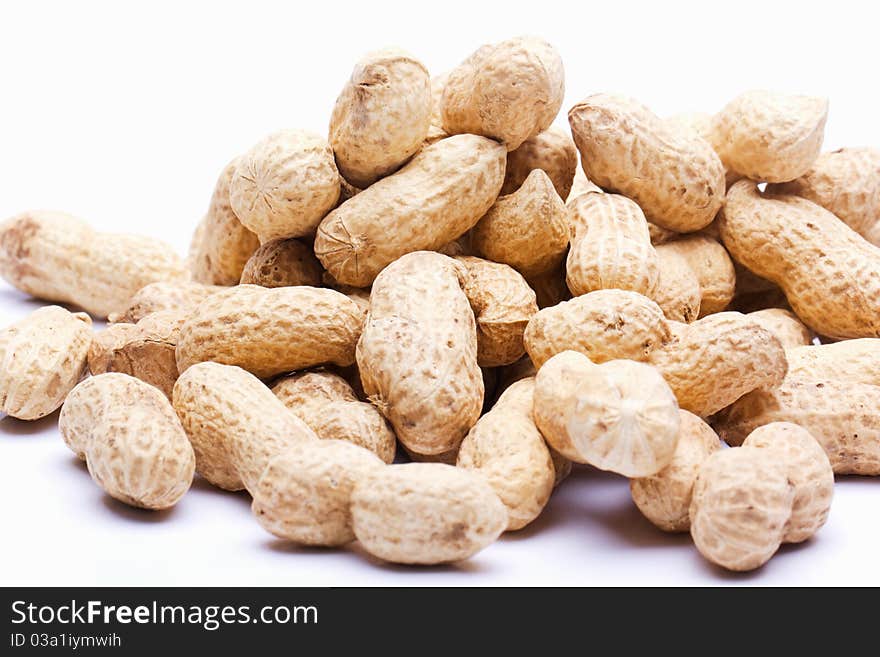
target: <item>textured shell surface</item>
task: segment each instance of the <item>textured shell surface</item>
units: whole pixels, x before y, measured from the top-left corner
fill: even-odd
[[[648,220],[662,227],[679,232],[692,232],[705,227],[711,222],[722,205],[725,192],[725,178],[723,165],[709,143],[692,131],[681,129],[666,123],[638,101],[622,96],[610,94],[596,94],[577,104],[569,112],[569,121],[587,178],[605,190],[619,193],[632,199],[642,208]]]
[[[690,266],[684,255],[674,248],[672,243],[666,243],[655,247],[658,269],[658,280],[651,297],[659,305],[667,319],[684,323],[691,323],[700,316],[702,294],[698,275]]]
[[[482,475],[475,472],[440,463],[410,463],[380,468],[369,473],[356,485],[351,498],[351,509],[354,532],[366,552],[386,561],[413,564],[436,564],[460,561],[469,558],[496,540],[505,529],[508,521],[506,508]]]
[[[489,483],[507,508],[508,514],[507,530],[521,529],[536,519],[547,503],[555,485],[556,471],[550,452],[534,421],[532,414],[535,378],[525,378],[513,384],[503,393],[489,412],[482,417],[470,431],[462,443],[456,462],[458,467],[477,471],[486,477]]]
[[[503,182],[505,163],[505,148],[492,140],[474,135],[457,135],[437,142],[424,148],[397,172],[382,179],[336,208],[320,223],[314,246],[317,257],[337,282],[358,287],[368,287],[383,268],[403,255],[414,251],[439,249],[471,229],[494,203]]]
[[[442,99],[444,90],[448,76],[448,72],[443,73],[431,76],[430,80],[432,103],[432,110],[430,124],[425,141],[426,144],[430,144],[450,136],[443,128],[442,107]]]
[[[736,289],[736,274],[733,262],[726,250],[716,239],[707,235],[699,234],[684,237],[663,245],[663,249],[681,254],[697,278],[700,291],[699,316],[702,317],[725,310],[732,300]]]
[[[420,149],[427,136],[431,124],[432,106],[432,93],[429,73],[423,64],[408,53],[398,49],[387,49],[367,54],[356,64],[350,78],[337,99],[330,121],[329,138],[340,174],[356,187],[365,188],[380,178],[396,170]]]
[[[295,238],[270,240],[259,247],[248,260],[241,273],[240,284],[253,284],[271,288],[302,285],[317,287],[321,286],[323,269],[309,246]]]
[[[573,181],[578,164],[578,153],[573,141],[567,132],[555,126],[552,126],[546,130],[526,140],[515,150],[508,152],[505,179],[501,191],[502,196],[517,191],[532,171],[541,170],[546,173],[559,197],[565,201],[571,192]]]
[[[880,337],[880,248],[873,246],[824,208],[798,196],[762,194],[752,181],[740,181],[731,188],[719,223],[724,245],[733,257],[754,273],[780,286],[798,317],[812,329],[823,335],[836,338]]]
[[[800,346],[789,349],[786,353],[789,364],[789,377],[815,381],[832,380],[842,383],[860,383],[880,386],[880,338],[862,338],[821,345]]]
[[[148,284],[157,281],[186,281],[189,275],[184,263],[166,243],[150,237],[96,232],[84,221],[64,213],[48,211],[31,211],[22,213],[0,224],[0,275],[16,288],[38,298],[79,306],[93,316],[103,318],[126,307],[132,295]]]
[[[710,140],[727,168],[752,180],[771,183],[791,181],[809,170],[819,154],[824,137],[824,129],[828,112],[828,101],[824,99],[759,90],[744,92],[714,116]]]
[[[471,246],[476,254],[493,261],[509,265],[524,275],[530,277],[547,273],[557,267],[562,261],[569,241],[565,206],[555,190],[551,180],[543,170],[537,169],[532,171],[518,189],[508,195],[500,197],[474,227],[471,233]]]
[[[165,509],[177,503],[190,487],[195,469],[194,452],[180,422],[167,398],[153,386],[122,373],[108,373],[90,377],[75,387],[67,398],[59,418],[59,429],[67,445],[81,458],[85,459],[92,478],[111,496],[129,505],[150,509]]]
[[[288,448],[271,459],[256,485],[251,509],[260,525],[275,536],[304,545],[321,546],[341,546],[355,539],[351,524],[350,500],[354,486],[366,473],[382,467],[383,463],[373,454],[348,442],[333,440],[311,441]]]
[[[212,362],[191,365],[178,379],[173,389],[173,405],[195,451],[197,472],[215,486],[232,491],[244,489],[252,491],[269,460],[278,453],[305,440],[318,439],[313,431],[284,405],[260,380],[241,368]]]
[[[467,272],[464,289],[475,315],[477,330],[478,364],[482,367],[496,367],[511,364],[524,355],[523,334],[529,321],[538,311],[535,293],[521,275],[509,266],[470,256],[460,256],[455,259],[464,266]]]
[[[449,73],[443,92],[443,127],[449,134],[470,133],[498,139],[506,145],[508,152],[517,149],[523,142],[549,128],[559,111],[564,97],[564,70],[561,58],[553,46],[539,38],[524,36],[481,47]]]
[[[274,132],[256,144],[239,159],[229,186],[230,204],[235,214],[244,226],[258,235],[262,243],[275,238],[298,237],[312,234],[325,215],[336,206],[340,193],[340,180],[332,149],[324,138],[310,131],[286,129]]]
[[[768,308],[747,313],[747,317],[775,334],[787,351],[787,357],[789,361],[789,370],[791,371],[794,364],[789,350],[795,347],[808,345],[812,343],[813,334],[807,327],[795,314],[788,310],[780,308]]]
[[[319,408],[333,401],[358,401],[351,386],[345,378],[336,373],[324,370],[315,370],[296,373],[282,377],[272,384],[272,392],[289,408],[299,415],[314,415],[318,413]]]
[[[46,306],[35,311],[26,317],[0,331],[0,411],[21,420],[33,420],[44,417],[59,408],[70,391],[79,381],[84,373],[89,346],[92,338],[91,319],[84,313],[72,313],[58,306]]]
[[[354,352],[364,319],[357,304],[344,295],[333,290],[304,286],[268,288],[252,285],[239,285],[211,296],[200,304],[181,328],[177,351],[177,363],[181,372],[194,363],[210,361],[239,366],[262,378],[328,363],[346,366],[354,362]]]
[[[127,307],[121,312],[112,314],[108,319],[111,323],[136,323],[149,314],[162,311],[173,311],[184,314],[195,308],[199,303],[212,294],[224,290],[223,286],[189,282],[155,282],[147,285],[140,289],[129,299]]]

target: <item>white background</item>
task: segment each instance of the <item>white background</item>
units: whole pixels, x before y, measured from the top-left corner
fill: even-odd
[[[0,12],[0,218],[28,208],[60,209],[82,216],[103,230],[145,233],[166,239],[183,254],[193,227],[206,208],[216,175],[227,161],[268,132],[287,126],[325,132],[333,102],[361,53],[392,44],[411,50],[434,72],[446,71],[483,43],[525,33],[541,35],[559,48],[567,69],[567,95],[558,123],[564,126],[567,107],[592,92],[620,91],[641,99],[661,114],[697,110],[714,111],[745,88],[766,88],[828,96],[832,101],[825,148],[880,144],[877,9],[865,2],[557,2],[551,1],[337,2],[152,2],[136,7],[127,3],[4,3]],[[630,502],[626,480],[587,470],[577,472],[556,494],[544,515],[528,530],[508,536],[464,565],[417,570],[378,564],[355,550],[336,552],[293,548],[271,538],[251,519],[247,495],[222,493],[199,481],[174,510],[157,514],[130,509],[106,497],[58,438],[56,414],[34,424],[0,419],[0,584],[204,585],[479,584],[879,584],[880,480],[849,478],[839,482],[830,521],[808,545],[786,548],[759,572],[734,577],[704,563],[685,536],[665,536],[642,519]],[[40,305],[0,282],[0,326],[13,322]]]

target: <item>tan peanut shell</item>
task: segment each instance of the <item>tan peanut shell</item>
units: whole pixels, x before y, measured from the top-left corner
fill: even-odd
[[[411,463],[383,467],[369,473],[357,483],[351,497],[351,510],[354,533],[365,550],[370,554],[386,561],[409,564],[435,564],[459,561],[469,558],[493,542],[507,527],[507,510],[485,479],[479,473],[439,463]]]
[[[564,70],[561,58],[552,45],[538,38],[525,36],[481,47],[449,73],[444,87],[442,113],[444,130],[450,134],[469,133],[481,135],[502,141],[509,152],[519,148],[524,142],[549,128],[559,111],[564,97]]]
[[[659,277],[659,264],[657,254],[651,244],[647,223],[641,209],[626,197],[614,194],[584,194],[568,205],[568,219],[572,237],[566,264],[566,282],[575,297],[600,289],[614,288],[633,291],[650,296],[655,292]]]
[[[47,211],[33,211],[22,213],[0,224],[0,275],[16,288],[37,298],[76,305],[97,317],[104,318],[125,308],[131,296],[145,285],[157,281],[184,281],[189,277],[184,264],[169,245],[150,237],[96,232],[84,221],[63,213]]]
[[[845,148],[819,155],[810,169],[798,178],[786,183],[768,185],[767,191],[776,194],[793,194],[807,199],[821,206],[839,218],[875,246],[880,246],[880,148]]]
[[[207,297],[226,288],[222,286],[190,282],[173,283],[167,282],[156,282],[145,286],[139,290],[129,299],[127,307],[121,312],[111,314],[107,320],[112,323],[136,323],[148,315],[156,312],[171,311],[184,315],[192,310]]]
[[[590,193],[602,193],[604,191],[587,178],[582,168],[578,167],[575,172],[570,192],[564,199],[567,205],[583,194]]]
[[[807,430],[795,424],[783,422],[774,422],[755,429],[744,441],[742,447],[763,450],[771,458],[787,465],[789,480],[795,485],[795,494],[791,516],[787,524],[783,541],[789,543],[801,542],[810,538],[827,520],[834,491],[834,474],[828,458],[821,446]]]
[[[355,66],[350,78],[337,99],[330,119],[329,138],[341,176],[355,186],[363,189],[397,169],[419,150],[428,134],[432,110],[431,86],[428,72],[424,65],[408,53],[398,49],[386,49],[366,54]]]
[[[36,310],[25,318],[0,331],[0,412],[22,420],[33,420],[46,416],[59,408],[70,391],[79,381],[84,373],[89,345],[92,338],[91,319],[84,313],[72,313],[58,306],[48,306]]]
[[[655,246],[658,271],[657,285],[650,296],[659,305],[667,319],[690,324],[699,317],[700,313],[702,295],[698,276],[690,266],[683,254],[673,248],[673,242]]]
[[[415,252],[402,257],[387,267],[377,278],[372,288],[370,310],[357,349],[357,361],[364,389],[371,400],[391,423],[399,440],[410,450],[427,455],[436,455],[455,449],[479,417],[483,403],[484,389],[482,374],[477,362],[477,336],[475,318],[463,288],[468,274],[463,265],[446,256],[431,252]]]
[[[241,223],[235,214],[230,203],[230,184],[240,158],[235,158],[222,171],[216,183],[207,212],[198,225],[193,235],[187,261],[194,282],[209,285],[234,285],[238,283],[243,269],[248,259],[259,246],[259,238]]]
[[[326,371],[309,371],[286,376],[274,383],[272,387],[273,393],[323,440],[340,440],[347,441],[373,452],[385,463],[393,462],[396,449],[396,438],[381,414],[372,404],[359,401],[352,388],[342,376]]]
[[[566,458],[631,477],[649,476],[664,468],[671,460],[678,440],[679,424],[678,406],[672,391],[658,372],[648,365],[628,360],[609,361],[597,366],[581,353],[564,351],[547,361],[537,372],[534,394],[534,421],[549,444]]]
[[[754,390],[738,400],[713,420],[713,427],[728,444],[739,446],[754,429],[772,422],[791,422],[808,430],[824,449],[836,474],[880,475],[880,417],[877,410],[880,406],[880,386],[859,383],[813,380],[792,377],[786,379],[778,388]]]
[[[709,143],[691,131],[668,125],[643,105],[632,99],[610,94],[596,94],[575,105],[569,112],[569,121],[587,178],[607,191],[613,191],[630,198],[642,208],[648,220],[664,228],[681,232],[693,232],[708,225],[722,205],[725,189],[723,165]]]
[[[880,248],[872,245],[822,207],[796,196],[761,194],[754,182],[740,181],[729,190],[727,203],[719,223],[725,246],[733,257],[754,273],[780,285],[797,316],[819,334],[837,338],[880,337]]]
[[[261,378],[327,363],[346,366],[354,363],[354,351],[363,323],[363,316],[357,304],[344,295],[333,290],[305,286],[274,288],[265,288],[253,285],[240,285],[211,296],[200,304],[181,328],[177,351],[178,368],[181,372],[194,363],[210,361],[239,366]]]
[[[755,90],[743,93],[725,106],[713,119],[710,141],[726,167],[730,170],[755,181],[776,183],[794,180],[809,170],[819,154],[823,140],[829,102],[825,99]]]
[[[275,132],[262,139],[238,160],[229,188],[231,207],[243,225],[258,235],[262,243],[275,238],[299,237],[312,234],[325,215],[335,207],[340,194],[340,180],[330,145],[320,136],[309,131],[288,129]]]
[[[721,441],[708,424],[688,411],[679,410],[680,422],[679,437],[672,459],[668,465],[653,475],[630,479],[630,488],[633,501],[643,515],[661,530],[669,532],[686,532],[690,529],[689,511],[694,483],[701,464],[712,454],[721,448]]]
[[[813,337],[812,332],[791,311],[780,308],[768,308],[747,313],[747,318],[759,324],[777,336],[786,350],[799,346],[810,345]],[[790,372],[792,365],[792,361],[790,357],[790,352],[787,352]]]
[[[308,245],[294,238],[270,240],[259,247],[247,261],[241,275],[240,284],[252,284],[270,288],[303,285],[316,287],[321,286],[323,269]]]
[[[656,246],[670,242],[680,237],[681,233],[666,229],[649,222],[648,227],[651,243]]]
[[[712,114],[701,112],[683,112],[667,117],[664,121],[669,125],[680,129],[692,131],[705,140],[714,146],[713,142],[714,134],[714,118]],[[729,169],[725,165],[725,170],[726,184],[728,187],[743,176]]]
[[[341,440],[305,441],[288,448],[273,457],[260,477],[254,492],[252,510],[260,526],[276,536],[299,544],[315,546],[341,546],[355,539],[351,524],[351,494],[356,483],[368,473],[383,466],[382,461],[365,449]]]
[[[430,80],[432,104],[432,109],[430,123],[427,135],[425,139],[425,144],[430,144],[450,136],[443,128],[442,107],[442,101],[443,93],[448,76],[448,72],[432,76]]]
[[[659,251],[671,251],[680,254],[685,260],[697,279],[700,292],[699,315],[701,317],[725,310],[732,300],[736,289],[736,274],[733,262],[724,247],[714,238],[704,234],[686,236],[657,248]]]
[[[830,380],[842,383],[860,383],[880,386],[880,338],[862,338],[815,346],[800,346],[787,350],[786,355],[789,362],[789,377],[815,381]]]
[[[537,518],[550,498],[556,479],[556,471],[549,450],[535,424],[532,413],[535,382],[532,377],[514,383],[504,392],[489,412],[482,417],[470,431],[462,443],[456,463],[457,467],[476,471],[484,476],[507,508],[508,516],[507,530],[521,529]]]
[[[261,381],[241,368],[209,362],[195,364],[181,374],[173,389],[173,406],[195,451],[196,471],[210,483],[223,489],[233,491],[245,489],[252,492],[268,463],[275,455],[303,441],[317,439],[315,433],[283,404]]]
[[[500,194],[505,195],[515,193],[534,170],[541,170],[546,173],[560,199],[564,200],[568,198],[578,164],[578,153],[573,141],[567,132],[557,127],[552,126],[546,130],[526,140],[515,150],[508,152],[505,179]]]
[[[477,331],[478,364],[482,367],[496,367],[513,363],[525,354],[523,334],[529,321],[538,311],[535,293],[517,271],[505,265],[469,256],[460,256],[455,259],[465,267],[467,274],[464,284],[464,289],[475,315]]]
[[[494,203],[503,181],[505,158],[504,148],[491,140],[473,135],[458,135],[441,140],[423,149],[399,171],[381,180],[337,208],[322,221],[315,240],[315,253],[325,268],[339,283],[360,287],[368,286],[385,266],[410,251],[438,249],[467,232]]]
[[[532,171],[516,191],[497,200],[471,231],[470,244],[475,254],[493,261],[509,265],[527,277],[539,276],[553,270],[563,261],[569,240],[565,206],[555,190],[551,180],[543,170],[537,169]]]
[[[112,497],[129,505],[149,509],[166,509],[176,504],[189,488],[193,479],[195,460],[193,449],[169,401],[157,388],[125,374],[105,373],[86,379],[70,392],[59,416],[59,429],[65,442],[78,457],[85,460],[92,478]]]

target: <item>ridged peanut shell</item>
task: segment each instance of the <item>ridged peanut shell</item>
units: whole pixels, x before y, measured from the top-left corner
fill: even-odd
[[[122,312],[111,314],[107,321],[114,323],[136,323],[148,315],[156,312],[173,311],[184,315],[189,312],[210,295],[226,289],[222,286],[190,282],[173,283],[169,282],[156,282],[145,286],[136,292],[129,300],[127,306]]]
[[[516,150],[508,152],[505,180],[501,190],[503,196],[517,191],[530,174],[537,169],[545,171],[560,199],[566,200],[571,190],[578,163],[578,153],[573,141],[567,132],[557,127],[552,126],[546,130],[526,140]]]
[[[771,332],[775,334],[787,351],[787,357],[789,361],[789,372],[792,368],[792,362],[790,350],[795,347],[808,345],[812,343],[813,334],[791,311],[780,308],[769,308],[751,312],[746,315],[750,320],[759,324]]]
[[[301,285],[317,287],[321,286],[323,269],[309,246],[299,240],[291,238],[271,240],[260,246],[247,261],[241,274],[240,284],[252,284],[270,288]]]
[[[786,355],[789,362],[789,377],[810,380],[831,380],[843,383],[860,383],[880,386],[880,339],[872,338],[863,338],[822,345],[799,346],[787,350]]]
[[[659,305],[667,319],[684,323],[691,323],[699,317],[702,297],[699,278],[689,264],[686,258],[672,246],[674,242],[655,246],[658,270],[657,283],[651,297]]]
[[[677,253],[684,258],[697,279],[700,292],[699,315],[701,317],[725,310],[732,300],[736,289],[736,274],[733,262],[726,250],[717,240],[707,235],[701,234],[687,236],[658,247],[658,251],[669,251]]]

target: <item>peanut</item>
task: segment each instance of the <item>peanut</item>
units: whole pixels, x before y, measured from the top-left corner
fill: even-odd
[[[121,312],[111,314],[107,320],[112,323],[129,323],[134,324],[150,314],[163,311],[173,311],[184,315],[192,310],[207,297],[226,288],[221,286],[187,282],[183,283],[156,282],[145,286],[139,290],[129,299],[127,307]]]
[[[759,324],[775,335],[787,350],[797,346],[810,345],[813,337],[811,331],[790,311],[780,308],[768,308],[747,313],[746,318]],[[792,367],[791,351],[787,351],[790,371]]]
[[[831,380],[843,383],[860,383],[880,386],[880,339],[872,338],[863,338],[816,346],[800,346],[790,349],[786,353],[789,364],[789,377],[818,381],[823,380]]]
[[[530,174],[537,169],[543,170],[551,181],[556,192],[561,199],[566,199],[571,191],[573,181],[578,164],[578,155],[577,150],[570,136],[564,131],[555,127],[551,127],[537,135],[526,140],[516,150],[508,152],[505,179],[500,193],[504,195],[511,194],[518,190]]]
[[[323,269],[309,246],[295,239],[273,239],[260,246],[251,256],[245,265],[241,275],[240,284],[253,284],[271,288],[300,285],[317,287],[321,285]]]
[[[667,319],[690,324],[699,317],[702,297],[699,278],[691,267],[683,254],[673,247],[674,242],[655,246],[658,269],[658,280],[654,292],[649,296],[657,302]]]
[[[736,275],[733,262],[724,247],[714,238],[704,234],[687,236],[658,247],[658,253],[669,251],[680,254],[696,277],[700,293],[699,300],[699,318],[725,310],[733,298],[736,286]],[[661,280],[663,271],[661,266]]]
[[[442,99],[444,90],[448,76],[448,72],[437,75],[431,77],[430,81],[432,109],[429,129],[424,144],[429,145],[435,142],[450,136],[443,128],[442,110]]]

